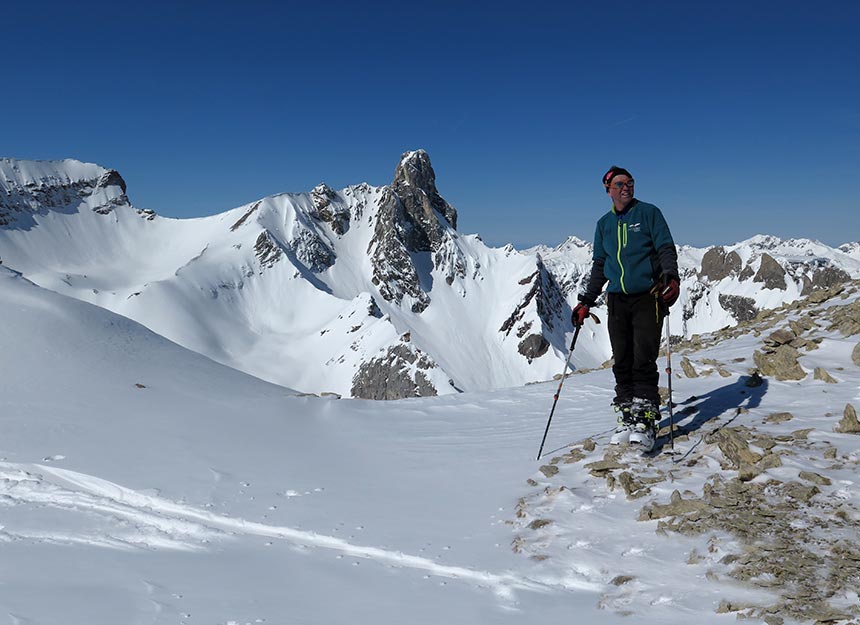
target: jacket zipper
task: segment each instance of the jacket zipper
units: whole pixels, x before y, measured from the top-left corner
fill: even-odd
[[[627,225],[620,215],[618,219],[617,232],[618,245],[617,254],[617,260],[621,270],[620,283],[623,293],[627,294],[626,288],[624,282],[625,269],[621,257],[621,251],[623,247],[626,247],[627,243]]]

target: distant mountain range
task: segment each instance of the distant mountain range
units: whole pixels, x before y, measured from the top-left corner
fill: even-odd
[[[208,218],[176,220],[133,207],[119,172],[72,160],[41,162],[0,158],[0,260],[38,285],[98,305],[135,320],[184,347],[271,382],[310,393],[332,392],[356,398],[387,399],[514,386],[551,378],[563,369],[572,330],[570,311],[590,267],[591,244],[572,237],[556,248],[490,248],[477,236],[457,233],[457,211],[440,196],[428,155],[422,149],[402,155],[390,186],[360,184],[337,191],[321,184],[306,193],[274,195]],[[860,276],[860,242],[833,248],[814,241],[759,236],[731,246],[705,248],[679,247],[683,294],[671,317],[673,334],[703,334],[754,317],[758,312]],[[573,354],[574,367],[593,367],[611,356],[604,326],[589,325]]]

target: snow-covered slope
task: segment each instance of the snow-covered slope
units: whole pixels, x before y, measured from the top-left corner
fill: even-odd
[[[437,194],[434,173],[425,152],[405,153],[390,187],[373,187],[363,184],[335,191],[322,184],[309,193],[273,196],[213,217],[190,220],[167,219],[133,208],[125,194],[125,184],[116,172],[74,162],[39,163],[5,160],[0,163],[0,221],[0,255],[5,263],[45,287],[107,308],[137,321],[182,345],[264,379],[307,391],[329,391],[361,397],[387,398],[516,385],[548,378],[561,367],[570,312],[552,277],[536,256],[487,247],[477,238],[456,233],[456,211]]]
[[[706,342],[705,352],[679,348],[698,376],[676,373],[677,460],[665,453],[646,458],[605,446],[614,418],[608,409],[612,385],[608,369],[571,376],[564,388],[540,464],[534,458],[556,387],[554,382],[488,392],[390,402],[366,402],[295,396],[283,389],[211,362],[110,311],[41,288],[0,266],[0,423],[0,613],[11,623],[90,625],[133,623],[469,624],[483,623],[547,625],[570,621],[607,624],[718,625],[746,615],[750,621],[794,625],[819,621],[846,625],[860,616],[857,608],[860,436],[839,431],[860,401],[860,357],[857,284],[827,300],[787,309],[732,335]],[[803,380],[783,382],[767,376],[759,386],[747,386],[754,351],[763,349],[769,333],[796,326]]]

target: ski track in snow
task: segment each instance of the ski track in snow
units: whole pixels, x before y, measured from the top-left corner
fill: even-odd
[[[437,576],[473,583],[492,590],[500,599],[513,600],[515,590],[542,592],[572,590],[598,592],[602,586],[586,579],[557,578],[533,579],[508,573],[500,574],[451,565],[443,565],[426,558],[375,547],[356,545],[337,537],[223,516],[165,499],[141,493],[96,477],[68,470],[36,464],[26,465],[0,462],[0,507],[30,505],[49,510],[61,510],[67,515],[59,522],[65,530],[19,531],[0,524],[0,541],[27,540],[68,544],[80,544],[122,549],[155,549],[200,550],[213,540],[224,540],[239,536],[255,536],[284,540],[302,546],[334,550],[344,555],[422,571]],[[91,518],[76,525],[69,523],[69,515],[98,515],[103,523],[94,523]]]

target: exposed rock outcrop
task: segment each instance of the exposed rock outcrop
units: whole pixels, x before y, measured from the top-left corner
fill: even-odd
[[[293,226],[289,242],[289,248],[293,253],[298,261],[314,273],[319,273],[333,265],[336,259],[335,253],[314,229],[305,224],[298,218]]]
[[[263,268],[270,268],[281,259],[283,255],[283,251],[275,238],[268,231],[264,230],[257,238],[254,249],[257,257],[260,263]]]
[[[550,346],[549,341],[544,337],[544,332],[551,333],[558,323],[569,316],[569,308],[559,286],[554,277],[538,256],[537,271],[519,282],[524,285],[531,283],[531,287],[522,300],[515,308],[499,329],[502,334],[509,335],[516,328],[518,338],[529,334],[518,346],[518,352],[531,361],[545,354]],[[533,304],[535,306],[541,325],[541,333],[533,332],[533,321],[524,321],[527,312]]]
[[[70,180],[66,178],[50,177],[23,183],[18,179],[4,180],[4,192],[0,194],[0,226],[18,222],[25,227],[32,225],[32,214],[45,214],[51,210],[68,211],[84,202],[88,202],[92,211],[98,214],[106,215],[112,212],[117,206],[130,204],[126,191],[126,183],[118,171],[94,168],[94,172],[100,172],[91,179]],[[12,164],[13,159],[1,159]]]
[[[442,271],[449,285],[458,276],[465,276],[465,262],[461,252],[454,242],[457,217],[456,210],[440,196],[435,185],[435,174],[426,151],[405,152],[396,170],[393,184],[384,191],[373,237],[368,249],[373,265],[373,281],[387,301],[400,304],[406,297],[410,298],[413,312],[421,312],[429,305],[430,299],[422,285],[422,279],[429,282],[430,276],[421,275],[413,260],[412,254],[430,253],[434,268]]]
[[[438,366],[427,356],[407,343],[401,343],[389,347],[385,355],[362,363],[354,377],[351,392],[353,397],[364,399],[385,400],[401,399],[406,397],[435,396],[437,391],[425,372]]]
[[[764,288],[785,290],[787,288],[786,279],[786,271],[773,257],[766,253],[761,254],[761,263],[758,271],[753,279],[754,282],[763,283]]]
[[[541,334],[530,334],[521,341],[518,346],[518,350],[520,354],[527,358],[529,362],[544,355],[548,351],[550,344]]]
[[[311,192],[311,196],[315,211],[314,216],[330,225],[333,231],[338,235],[343,235],[348,231],[350,224],[350,213],[347,205],[340,202],[334,202],[338,197],[336,192],[325,184],[321,183],[314,188]]]
[[[727,311],[739,322],[750,321],[755,318],[759,311],[755,304],[755,300],[748,297],[725,294],[719,294],[718,299],[722,308]]]
[[[721,246],[717,246],[710,249],[704,254],[699,275],[713,281],[717,281],[727,277],[733,274],[739,274],[742,266],[742,261],[739,255],[734,251],[726,253],[725,248]]]
[[[802,295],[808,295],[816,289],[827,289],[844,284],[851,279],[850,275],[840,268],[827,265],[816,269],[811,276],[804,276],[803,283]]]

